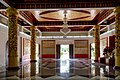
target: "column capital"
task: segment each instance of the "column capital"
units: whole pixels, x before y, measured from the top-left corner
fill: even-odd
[[[98,35],[100,34],[100,25],[95,25],[94,28],[94,35]],[[99,36],[95,36],[97,37]]]
[[[120,6],[118,6],[114,8],[114,12],[118,12],[119,9],[120,11]]]
[[[98,24],[93,27],[95,28],[99,28],[101,26]]]
[[[35,29],[36,31],[36,26],[32,25],[30,28],[31,30]]]
[[[18,10],[17,9],[12,7],[8,7],[7,10],[8,15],[14,15],[18,14]]]
[[[117,6],[116,8],[115,6],[114,13],[116,17],[114,18],[118,18],[118,17],[120,13],[120,6]]]

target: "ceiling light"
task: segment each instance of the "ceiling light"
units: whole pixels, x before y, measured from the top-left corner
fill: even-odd
[[[61,30],[60,28],[60,32],[64,34],[65,35],[66,35],[71,32],[71,29],[68,28],[67,19],[66,15],[67,13],[66,9],[63,14],[64,14],[63,23],[63,28]]]

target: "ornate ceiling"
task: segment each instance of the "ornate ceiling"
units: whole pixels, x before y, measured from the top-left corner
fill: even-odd
[[[95,0],[1,0],[0,5],[0,10],[1,8],[0,14],[1,14],[7,17],[7,15],[5,9],[10,6],[13,7],[17,8],[19,11],[19,15],[21,15],[22,17],[19,16],[19,20],[18,21],[20,25],[25,26],[28,30],[31,24],[37,26],[38,29],[43,32],[51,32],[55,31],[59,32],[62,27],[63,23],[63,19],[64,15],[63,14],[64,10],[67,10],[67,16],[69,28],[73,31],[88,31],[92,29],[94,25],[98,25],[97,24],[101,25],[101,28],[105,27],[105,26],[110,24],[114,22],[115,20],[114,13],[113,11],[114,7],[119,6],[120,1],[116,0],[99,0],[101,1]]]
[[[89,21],[93,20],[96,15],[101,11],[99,10],[94,10],[90,9],[92,10],[67,10],[67,17],[68,21]],[[64,13],[63,15],[64,10],[41,10],[39,11],[31,11],[31,12],[35,17],[38,21],[63,21]]]

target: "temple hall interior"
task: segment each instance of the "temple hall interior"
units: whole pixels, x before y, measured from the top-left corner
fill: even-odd
[[[120,0],[0,0],[0,80],[120,80]]]

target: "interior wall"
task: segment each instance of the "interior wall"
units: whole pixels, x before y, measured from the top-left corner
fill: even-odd
[[[42,45],[41,43],[42,49],[41,48],[42,52],[41,57],[44,58],[55,58],[56,51],[55,40],[42,40]]]
[[[89,46],[88,43],[90,41],[86,40],[75,40],[74,42],[74,46],[75,50],[74,48],[75,53],[74,51],[74,57],[77,58],[89,58],[89,56],[88,49],[89,51],[88,46]]]
[[[74,40],[69,40],[71,39],[67,40],[68,39],[64,40],[56,40],[56,44],[74,44]]]
[[[8,31],[7,27],[4,27],[0,25],[0,46],[1,44],[0,49],[0,66],[5,66],[6,62],[6,44],[8,40]],[[20,44],[23,44],[23,41],[22,43],[20,38],[21,36],[23,40],[23,38],[30,39],[30,36],[26,35],[28,34],[19,33],[18,36],[19,36],[18,39],[18,56],[19,56],[18,60],[20,61],[20,54],[22,53],[23,55],[23,49],[21,52],[20,48],[21,48]],[[52,39],[52,40],[57,41],[59,42],[58,43],[64,42],[63,39]],[[74,40],[80,40],[80,38],[79,39],[69,39],[70,40],[72,40],[67,42],[72,43],[73,43]],[[93,41],[93,38],[87,38],[88,42],[88,43]],[[37,43],[41,44],[41,40],[39,39],[37,39]],[[57,52],[52,52],[55,54]],[[81,39],[85,39],[83,38],[81,38]],[[69,40],[68,39],[67,39],[64,40]],[[55,45],[57,44],[56,42]],[[89,49],[88,52],[89,54]],[[61,40],[59,41],[57,40]],[[55,50],[54,49],[54,51],[55,51]],[[55,56],[56,55],[54,55],[54,56]]]
[[[115,48],[115,35],[111,35],[113,36],[109,36],[109,46],[113,48]]]
[[[74,51],[74,40],[87,40],[88,41],[88,54],[87,54],[87,57],[84,57],[84,58],[90,58],[90,43],[93,43],[94,42],[94,38],[93,37],[90,37],[91,38],[87,37],[85,38],[84,36],[83,38],[81,37],[81,38],[70,38],[69,40],[68,38],[61,38],[61,39],[60,38],[56,38],[56,39],[40,39],[40,38],[38,40],[42,44],[42,40],[55,40],[55,45],[59,45],[59,44],[73,44],[73,53],[75,53],[75,51]],[[42,51],[42,45],[40,50],[41,50],[41,56],[40,57],[43,58],[41,57],[43,53]],[[49,54],[48,56],[46,56],[46,58],[50,58]],[[56,56],[56,53],[57,51],[55,53],[55,56]],[[74,58],[74,56],[73,57]],[[56,49],[57,50],[57,49]],[[74,54],[73,55],[74,55]]]
[[[108,37],[107,37],[100,39],[100,56],[103,57],[104,55],[103,56],[103,51],[106,46],[108,46]]]
[[[7,45],[6,44],[8,40],[8,30],[7,26],[3,25],[0,25],[0,67],[8,65],[6,63],[6,62],[8,59],[8,55],[6,55],[6,51],[7,53],[6,48]],[[31,39],[29,38],[31,37],[26,34],[22,33],[18,33],[18,62],[20,62],[21,54],[23,54],[23,50],[21,50],[22,46],[21,48],[21,44],[23,44],[23,41],[22,43],[20,38],[24,39],[22,38]]]
[[[108,31],[100,35],[100,55],[101,57],[104,56],[103,53],[104,48],[107,46],[111,47],[115,47],[115,30],[114,29],[110,31]]]
[[[5,66],[6,66],[6,44],[8,40],[8,31],[6,30],[9,30],[5,27],[1,25],[0,26],[0,67]]]
[[[115,30],[111,30],[113,31],[109,31],[104,33],[100,35],[100,39],[105,38],[110,36],[115,35]]]
[[[19,45],[17,45],[21,47],[19,49],[20,53],[18,54],[21,54],[20,57],[22,63],[25,64],[26,64],[26,62],[30,61],[30,50],[28,51],[29,53],[26,53],[24,49],[24,45],[28,43],[25,43],[27,42],[31,43],[30,42],[31,37],[28,35],[22,32],[19,32],[19,37],[21,38],[19,42]],[[29,45],[28,45],[29,47],[31,46]],[[25,41],[26,39],[26,42]],[[21,50],[20,51],[20,49],[21,49]]]
[[[19,35],[20,39],[21,38],[19,42],[20,46],[19,44],[20,49],[19,47],[20,50],[21,48],[20,53],[21,54],[20,57],[21,59],[23,64],[25,64],[30,61],[30,49],[27,54],[23,54],[25,53],[24,50],[24,45],[28,43],[24,42],[24,41],[28,40],[26,41],[29,42],[31,41],[31,36],[26,34],[22,32],[20,32]],[[41,43],[39,39],[37,37],[36,39],[36,43],[39,47]],[[36,52],[37,56],[36,54],[36,59],[38,59],[39,55],[38,55],[40,52],[40,48],[35,50],[39,50],[37,51]],[[30,48],[30,45],[29,46]],[[38,53],[37,54],[37,52],[38,52]]]

